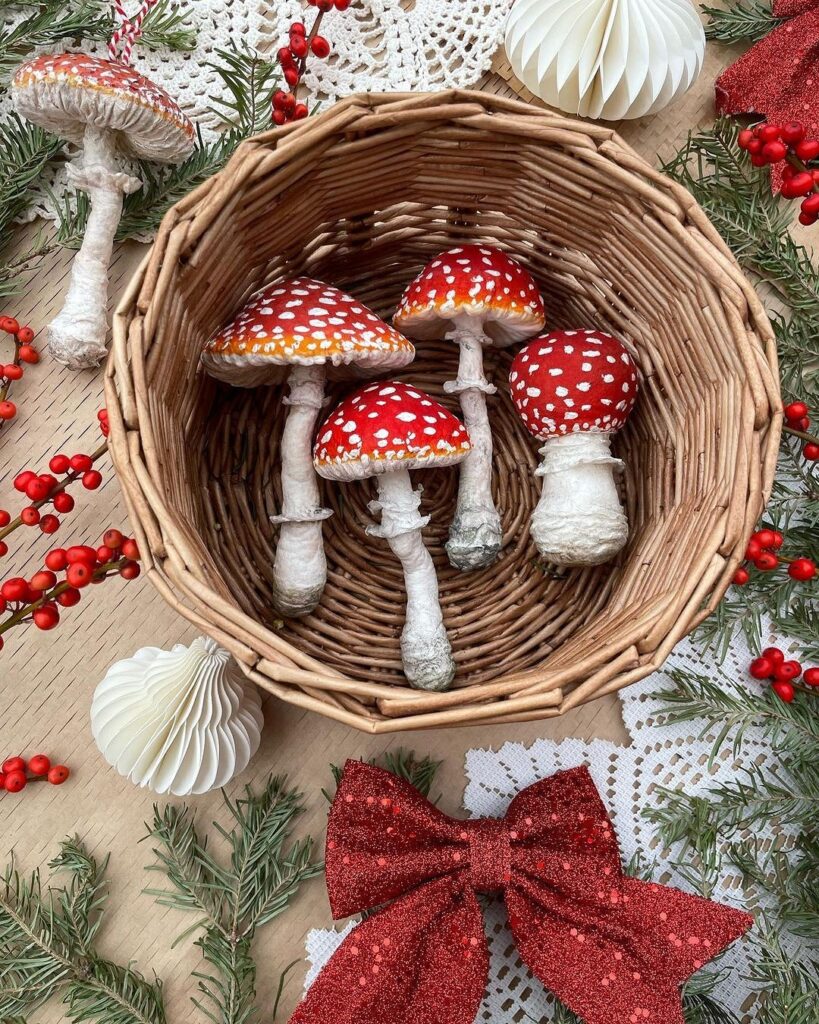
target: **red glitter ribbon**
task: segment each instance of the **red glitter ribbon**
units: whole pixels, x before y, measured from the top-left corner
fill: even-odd
[[[535,976],[588,1024],[684,1024],[679,985],[753,924],[750,915],[678,890],[624,876],[612,823],[586,768],[565,771],[525,789],[513,800],[504,819],[458,821],[443,814],[408,784],[387,772],[360,762],[348,761],[330,814],[326,854],[329,901],[335,919],[395,901],[365,920],[342,943],[290,1020],[297,1024],[473,1024],[487,983],[489,957],[476,892],[503,892],[519,954]]]
[[[781,124],[793,121],[804,124],[809,138],[819,137],[819,0],[773,0],[772,13],[783,22],[720,75],[716,82],[716,104],[718,112],[729,114],[763,114],[770,123]],[[772,170],[772,187],[778,191],[782,181],[782,165],[773,165]]]

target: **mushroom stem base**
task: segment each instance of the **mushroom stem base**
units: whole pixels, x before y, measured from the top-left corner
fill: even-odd
[[[413,490],[408,471],[399,469],[377,476],[378,500],[369,504],[371,512],[381,512],[381,524],[368,527],[368,533],[385,539],[402,564],[407,594],[406,620],[401,639],[402,660],[406,677],[414,688],[440,692],[449,688],[455,675],[455,666],[440,607],[438,583],[433,561],[422,539],[421,531],[430,519],[419,514],[421,489]]]
[[[540,553],[549,561],[562,566],[583,566],[600,564],[612,558],[626,543],[628,536],[628,522],[620,503],[613,472],[623,467],[621,461],[610,455],[610,433],[578,433],[550,439],[541,449],[542,463],[535,472],[543,478],[543,486],[539,502],[531,517],[530,533]]]
[[[461,465],[456,509],[450,529],[446,550],[451,564],[462,571],[472,571],[491,565],[500,556],[503,540],[502,525],[492,496],[492,462],[493,444],[485,396],[497,390],[484,378],[482,345],[490,340],[483,334],[480,318],[464,316],[454,320],[455,328],[448,337],[460,345],[458,378],[445,384],[445,392],[458,394],[472,449]]]
[[[85,131],[83,165],[80,169],[69,167],[69,183],[88,192],[90,199],[90,211],[82,244],[73,261],[69,286],[61,311],[48,327],[47,332],[50,353],[55,359],[73,369],[96,367],[106,354],[108,285],[108,275],[115,234],[121,216],[123,195],[137,190],[141,185],[140,180],[120,171],[114,133],[88,125]]]

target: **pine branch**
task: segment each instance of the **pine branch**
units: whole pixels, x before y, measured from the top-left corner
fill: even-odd
[[[99,865],[76,838],[62,842],[60,855],[52,862],[51,868],[70,872],[71,880],[67,887],[50,886],[43,891],[37,872],[27,880],[10,864],[4,875],[0,899],[0,1021],[22,1017],[60,991],[69,1020],[77,1023],[94,1019],[105,1024],[165,1024],[160,982],[148,982],[130,966],[124,968],[98,956],[91,945],[99,926],[104,899],[103,878],[106,863]]]
[[[722,118],[712,130],[694,134],[663,169],[682,184],[697,198],[746,271],[767,291],[776,307],[771,316],[777,343],[785,399],[801,398],[815,411],[819,406],[819,270],[805,248],[795,243],[789,231],[794,206],[771,192],[769,170],[754,168],[737,144],[738,124]],[[754,572],[745,587],[733,587],[712,616],[698,629],[697,638],[722,661],[738,631],[742,631],[751,647],[758,649],[762,643],[763,611],[769,615],[782,633],[805,641],[807,658],[817,653],[815,608],[819,582],[796,583],[781,569],[774,572]],[[786,437],[781,448],[777,478],[764,522],[786,534],[786,556],[819,559],[819,463],[806,463],[795,440]],[[733,4],[728,13],[737,12],[742,5]]]
[[[0,147],[0,238],[6,237],[13,221],[23,214],[30,204],[32,187],[41,177],[45,166],[63,149],[63,143],[54,136],[23,120],[13,111],[0,120],[0,137],[4,141]]]
[[[368,763],[382,767],[413,785],[423,796],[429,799],[434,781],[441,764],[428,757],[418,758],[414,752],[399,748],[393,752],[388,751],[380,758],[371,759]],[[331,769],[336,789],[343,778],[343,766],[331,765]],[[334,795],[323,789],[324,795],[329,802]]]
[[[244,797],[232,801],[225,795],[226,806],[233,824],[229,829],[214,822],[214,827],[225,842],[230,855],[228,867],[220,865],[209,853],[186,810],[174,807],[156,810],[148,835],[159,843],[154,869],[164,872],[171,886],[168,890],[147,889],[163,905],[196,913],[198,921],[183,934],[204,930],[196,940],[211,971],[197,973],[199,995],[193,1002],[215,1024],[244,1024],[254,1013],[256,967],[252,957],[252,945],[257,929],[270,922],[287,908],[303,883],[322,869],[314,860],[311,840],[291,841],[293,823],[302,810],[301,797],[280,778],[271,778],[259,794],[246,789]]]
[[[213,142],[206,144],[199,133],[197,137],[197,143],[190,157],[182,165],[160,168],[155,165],[140,163],[138,173],[143,182],[143,188],[125,198],[122,216],[116,234],[118,240],[147,236],[155,232],[168,209],[195,188],[222,168],[244,137],[238,130],[230,129],[225,131]],[[84,217],[73,225],[73,234],[76,238],[77,229],[84,221]]]
[[[254,51],[232,49],[214,51],[220,62],[206,65],[215,72],[222,82],[226,96],[212,96],[209,111],[216,116],[223,127],[237,131],[244,138],[270,127],[270,111],[273,93],[278,86],[279,66],[275,63],[267,60]]]
[[[728,8],[714,8],[705,6],[701,9],[709,18],[706,28],[706,38],[724,43],[731,43],[747,41],[754,42],[766,36],[782,22],[773,15],[770,0],[732,0]]]
[[[762,998],[760,1017],[766,1024],[814,1024],[819,1018],[819,964],[807,957],[795,958],[787,953],[776,930],[768,927],[763,932],[755,948],[756,955],[751,963],[751,972],[748,980],[758,985]]]
[[[115,27],[111,4],[106,0],[45,0],[31,6],[31,13],[10,27],[0,26],[0,91],[4,89],[19,64],[39,47],[48,48],[76,44],[83,40],[106,42],[110,37]],[[197,35],[187,21],[187,12],[173,0],[159,0],[158,4],[147,14],[137,45],[152,49],[166,48],[175,50],[188,51],[194,48]],[[0,16],[23,5],[3,1],[0,5]]]

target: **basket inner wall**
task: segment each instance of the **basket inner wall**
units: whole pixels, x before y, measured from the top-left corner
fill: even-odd
[[[738,431],[730,425],[743,393],[743,368],[726,340],[718,297],[680,255],[679,244],[638,195],[611,181],[605,169],[557,146],[533,145],[516,152],[488,132],[451,131],[452,138],[420,134],[399,145],[387,138],[356,149],[345,143],[323,151],[295,177],[285,169],[247,184],[228,232],[213,229],[203,237],[192,260],[176,267],[175,300],[156,330],[173,339],[174,353],[161,344],[151,366],[151,400],[167,500],[209,568],[242,609],[324,664],[361,678],[404,685],[398,648],[404,608],[401,569],[385,542],[365,535],[373,482],[323,486],[324,502],[336,513],[324,526],[330,580],[317,612],[302,621],[278,621],[269,600],[276,531],[268,520],[281,506],[276,452],[283,424],[282,388],[231,389],[194,370],[201,344],[260,285],[303,272],[346,288],[388,319],[408,281],[442,249],[465,241],[484,241],[508,249],[532,270],[545,295],[549,327],[598,326],[629,343],[643,373],[643,392],[631,421],[614,444],[626,464],[622,487],[632,527],[630,544],[613,565],[560,573],[543,564],[528,538],[527,521],[538,496],[537,447],[513,412],[506,379],[513,351],[487,351],[486,372],[500,393],[489,401],[495,445],[495,495],[505,529],[504,557],[495,567],[469,575],[450,568],[443,547],[455,502],[458,474],[450,470],[415,474],[424,491],[422,511],[433,518],[424,535],[438,569],[445,617],[458,666],[457,687],[551,665],[603,641],[648,602],[670,598],[692,552],[679,536],[695,538],[727,501]],[[456,409],[441,387],[457,373],[457,348],[444,341],[419,344],[417,361],[400,374]],[[351,387],[339,383],[329,389],[332,404]]]

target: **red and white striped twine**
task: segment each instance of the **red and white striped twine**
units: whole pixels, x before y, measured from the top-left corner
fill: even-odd
[[[112,0],[119,23],[110,40],[108,50],[110,59],[126,65],[130,64],[133,45],[135,41],[141,34],[143,21],[148,13],[156,4],[159,0],[144,0],[141,7],[132,19],[128,17],[122,0]]]

